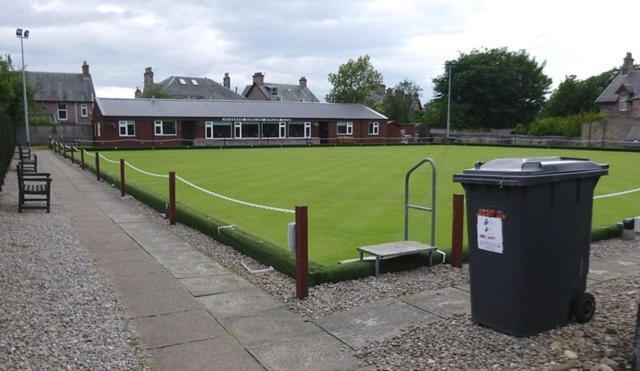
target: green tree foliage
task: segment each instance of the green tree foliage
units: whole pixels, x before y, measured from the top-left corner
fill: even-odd
[[[156,84],[154,84],[149,87],[144,89],[144,91],[142,97],[147,98],[159,98],[157,99],[171,98],[170,94],[161,86]]]
[[[516,126],[516,133],[539,136],[554,135],[570,137],[576,137],[581,135],[582,123],[602,121],[605,118],[602,114],[594,112],[587,112],[578,115],[562,116],[556,116],[542,117],[535,120],[528,125],[524,125],[520,124]]]
[[[453,63],[452,82],[452,126],[456,128],[509,128],[520,122],[531,122],[543,107],[546,95],[552,80],[543,73],[544,63],[539,63],[524,51],[510,51],[505,48],[491,49],[474,50],[469,53],[461,53],[457,59],[446,63]],[[446,117],[449,71],[445,64],[445,72],[434,79],[434,98],[429,104],[425,114],[430,120],[434,120],[434,114],[439,112],[439,126],[443,126],[446,121]]]
[[[546,103],[543,112],[543,116],[564,116],[575,115],[587,112],[598,112],[599,109],[595,101],[602,92],[613,80],[619,72],[619,68],[615,68],[584,80],[577,79],[575,75],[566,76],[564,81],[562,81]]]
[[[14,122],[19,123],[23,122],[24,116],[23,88],[21,71],[14,70],[11,57],[8,55],[4,57],[0,56],[0,111],[6,113]],[[27,100],[29,107],[33,107],[33,92],[31,88],[27,87]]]
[[[338,73],[329,73],[328,79],[332,86],[332,88],[325,98],[328,102],[341,103],[362,103],[366,104],[370,103],[368,100],[369,93],[377,88],[383,82],[382,75],[372,66],[369,55],[358,57],[355,61],[350,59],[339,67]]]
[[[414,102],[416,98],[422,90],[416,83],[407,79],[400,82],[391,90],[391,94],[386,94],[380,108],[385,115],[390,119],[396,122],[403,123],[413,122],[419,120],[420,112],[414,106]]]

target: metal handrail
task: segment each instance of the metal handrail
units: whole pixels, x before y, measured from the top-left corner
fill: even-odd
[[[405,177],[405,195],[404,218],[404,237],[405,241],[408,241],[409,227],[409,208],[414,209],[432,213],[431,214],[431,246],[435,248],[435,232],[436,210],[436,169],[434,161],[429,158],[425,158],[412,167],[407,173]],[[430,163],[432,170],[431,204],[431,207],[411,204],[409,202],[409,183],[411,174],[425,163]]]

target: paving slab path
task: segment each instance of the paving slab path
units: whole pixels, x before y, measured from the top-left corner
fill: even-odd
[[[38,152],[41,168],[51,172],[53,180],[53,196],[69,216],[74,230],[99,269],[105,273],[127,311],[126,315],[149,357],[151,365],[157,370],[260,370],[265,368],[272,370],[329,370],[358,368],[358,361],[348,346],[311,321],[288,310],[284,304],[250,282],[230,271],[177,237],[164,227],[155,223],[126,204],[117,192],[105,192],[104,185],[97,182],[92,174],[49,152]]]

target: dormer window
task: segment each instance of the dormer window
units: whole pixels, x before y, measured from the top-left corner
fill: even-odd
[[[192,84],[196,86],[199,85],[197,81],[198,80],[192,79],[191,80]]]
[[[182,85],[186,85],[186,83],[185,79],[181,78],[179,78],[179,83]]]
[[[277,97],[278,93],[278,88],[276,87],[266,87],[267,91],[272,95],[276,95]]]
[[[628,100],[629,102],[629,96],[626,94],[622,94],[620,95],[619,96],[619,111],[624,112],[624,111],[628,111],[629,105]]]

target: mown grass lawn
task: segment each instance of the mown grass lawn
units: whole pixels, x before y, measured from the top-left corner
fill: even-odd
[[[451,235],[451,199],[453,193],[463,193],[462,186],[452,182],[452,175],[473,166],[474,162],[506,157],[557,156],[582,157],[610,165],[610,173],[599,182],[595,194],[606,194],[640,187],[640,153],[603,151],[464,146],[425,145],[421,146],[285,148],[216,149],[109,151],[102,154],[113,160],[123,158],[139,168],[158,173],[173,171],[197,185],[227,196],[255,203],[284,208],[305,204],[309,206],[309,232],[310,258],[318,263],[332,264],[339,260],[356,257],[356,246],[403,240],[403,213],[404,177],[407,170],[422,158],[429,157],[437,163],[437,228],[436,245],[444,250],[449,250]],[[262,210],[232,203],[212,197],[178,182],[177,187],[178,201],[278,245],[286,249],[286,225],[293,220],[293,215]],[[594,201],[594,224],[612,224],[624,217],[640,215],[640,191],[628,195]],[[428,204],[430,180],[426,166],[413,177],[411,203]],[[168,192],[167,180],[143,175],[127,168],[127,180],[166,196]],[[427,213],[411,211],[410,239],[427,242],[429,221]],[[100,168],[118,175],[117,166],[102,160]]]

